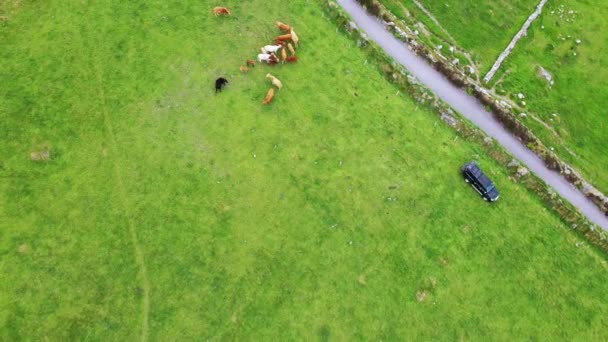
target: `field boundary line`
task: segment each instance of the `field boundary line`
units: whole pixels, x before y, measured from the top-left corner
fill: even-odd
[[[541,0],[537,6],[535,11],[531,14],[525,22],[522,27],[512,39],[506,48],[499,56],[488,73],[483,78],[486,83],[490,81],[498,70],[504,61],[510,54],[515,47],[519,40],[523,37],[527,35],[527,32],[533,21],[542,13],[542,9],[549,0]]]
[[[451,41],[453,44],[457,45],[457,41],[451,35],[441,24],[434,16],[431,12],[424,7],[418,0],[413,0],[413,2],[428,18],[436,24]]]
[[[143,318],[141,330],[141,341],[148,341],[150,299],[149,298],[150,288],[145,261],[144,254],[141,248],[138,238],[135,224],[129,213],[129,207],[127,203],[127,196],[125,186],[121,176],[122,170],[114,158],[113,166],[116,180],[117,180],[123,209],[126,215],[129,233],[135,256],[135,260],[138,267],[142,283],[141,287],[143,291],[142,308],[142,314]],[[104,124],[110,137],[110,142],[112,146],[112,150],[118,154],[116,139],[113,130],[111,121],[107,111],[105,93],[102,84],[102,76],[98,64],[96,69],[99,95],[102,103],[101,109],[104,117]]]

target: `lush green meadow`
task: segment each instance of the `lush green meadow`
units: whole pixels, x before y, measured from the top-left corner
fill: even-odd
[[[608,71],[605,66],[608,65],[608,36],[604,33],[608,28],[608,23],[605,19],[608,15],[608,2],[564,1],[550,1],[539,20],[502,67],[503,72],[507,73],[503,83],[498,84],[497,89],[509,94],[524,93],[527,110],[542,120],[543,124],[530,119],[526,121],[546,144],[555,148],[561,156],[583,172],[586,177],[604,191],[608,191],[608,153],[606,153],[606,143],[608,139],[608,117],[605,112],[608,107]],[[539,67],[543,67],[553,75],[554,84],[550,85],[545,79],[539,76]],[[496,75],[497,79],[501,77],[502,73]]]
[[[395,90],[345,35],[324,17],[320,1],[224,1],[234,11],[231,18],[213,18],[209,9],[218,3],[183,1],[112,1],[85,3],[52,0],[43,5],[25,0],[5,11],[0,26],[0,270],[0,340],[250,339],[255,340],[318,339],[562,339],[605,340],[608,311],[605,257],[586,245],[477,146],[459,139],[438,117]],[[258,66],[245,75],[237,68],[278,33],[272,23],[278,19],[294,25],[300,37],[299,64],[274,67]],[[500,187],[501,201],[489,206],[460,178],[459,165],[475,158]],[[270,107],[260,104],[270,84],[263,76],[271,70],[285,84]],[[231,81],[223,93],[214,95],[213,80],[221,74]],[[51,150],[50,162],[30,161],[31,151]]]
[[[406,11],[414,15],[416,19],[423,23],[432,33],[441,37],[447,41],[454,39],[457,46],[469,52],[483,74],[489,70],[498,56],[505,48],[539,2],[535,0],[494,0],[490,1],[470,0],[436,0],[418,1],[430,12],[440,25],[440,27],[418,7],[413,0],[380,0],[396,15],[402,18],[406,15]],[[446,30],[449,36],[445,34]]]

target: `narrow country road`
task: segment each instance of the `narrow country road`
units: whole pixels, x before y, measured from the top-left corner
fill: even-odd
[[[354,0],[336,0],[359,27],[388,54],[396,61],[408,69],[420,82],[433,91],[436,95],[493,138],[564,198],[574,205],[591,221],[604,229],[608,231],[608,219],[600,209],[580,191],[573,186],[558,173],[547,168],[542,160],[531,151],[508,131],[473,97],[451,83],[440,73],[434,69],[424,60],[408,49],[406,45],[391,34],[380,21],[370,15]]]

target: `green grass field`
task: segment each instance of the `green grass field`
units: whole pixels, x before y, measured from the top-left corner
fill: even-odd
[[[254,340],[451,339],[565,339],[602,340],[607,338],[608,311],[605,257],[586,245],[539,202],[475,145],[461,140],[433,114],[397,92],[346,36],[336,32],[334,24],[324,19],[320,2],[298,1],[226,1],[234,16],[216,19],[209,12],[217,3],[163,1],[86,3],[60,1],[7,3],[0,29],[0,257],[0,340],[92,340],[249,339]],[[272,23],[277,19],[293,24],[301,38],[300,63],[272,68],[259,65],[247,75],[237,69],[278,33]],[[475,158],[500,187],[501,202],[488,206],[462,179],[458,171],[462,163]],[[270,107],[260,104],[270,84],[263,76],[271,70],[285,84]],[[223,74],[231,83],[223,93],[214,95],[213,80]],[[31,162],[30,152],[51,149],[50,162]]]
[[[489,70],[498,56],[505,48],[539,2],[535,0],[497,0],[490,1],[468,0],[433,0],[419,1],[433,16],[440,23],[441,28],[434,22],[411,0],[380,0],[398,17],[404,18],[406,10],[412,14],[429,29],[432,33],[450,41],[443,31],[447,31],[459,46],[470,53],[480,69],[482,76]]]
[[[497,88],[510,94],[525,93],[528,110],[543,121],[544,126],[532,120],[526,121],[548,146],[554,147],[558,153],[580,170],[593,183],[604,191],[608,191],[608,181],[606,143],[608,139],[608,126],[605,110],[608,106],[608,87],[606,81],[608,72],[604,66],[608,64],[608,36],[599,33],[608,29],[608,24],[605,19],[608,14],[608,2],[559,1],[548,3],[546,9],[527,37],[523,40],[503,66],[502,70],[508,74]],[[538,75],[539,65],[553,74],[554,86]]]

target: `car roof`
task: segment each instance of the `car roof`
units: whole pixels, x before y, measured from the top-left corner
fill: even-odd
[[[491,187],[494,185],[492,181],[488,178],[478,166],[476,163],[472,162],[466,165],[467,168],[479,182],[486,189]]]

